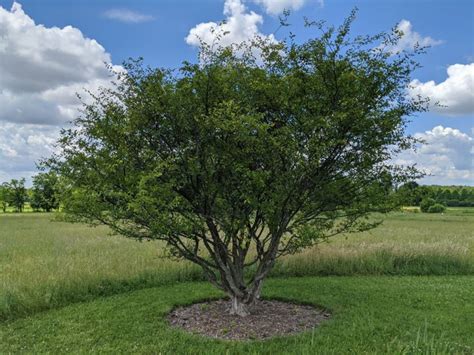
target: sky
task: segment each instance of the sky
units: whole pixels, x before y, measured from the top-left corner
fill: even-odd
[[[197,36],[208,42],[214,38],[211,29],[226,19],[225,30],[229,31],[222,44],[237,43],[252,37],[256,34],[280,40],[289,34],[287,28],[279,29],[279,17],[285,8],[291,10],[290,29],[301,41],[316,34],[303,29],[303,18],[326,21],[330,24],[339,25],[354,7],[358,8],[357,18],[352,28],[354,34],[372,34],[398,27],[404,33],[399,49],[410,49],[417,43],[430,46],[428,53],[417,58],[423,67],[414,73],[408,95],[420,94],[440,103],[440,107],[432,106],[429,111],[413,117],[406,132],[422,139],[427,143],[414,152],[405,152],[395,159],[396,163],[407,164],[415,163],[429,174],[419,182],[423,184],[474,185],[474,1],[468,0],[264,0],[74,0],[23,0],[18,2],[0,0],[0,182],[25,177],[29,184],[36,171],[36,162],[52,153],[60,130],[78,115],[79,104],[76,94],[88,90],[95,92],[100,87],[110,85],[110,77],[104,62],[120,71],[122,62],[130,58],[143,57],[146,65],[175,68],[184,60],[197,61]]]

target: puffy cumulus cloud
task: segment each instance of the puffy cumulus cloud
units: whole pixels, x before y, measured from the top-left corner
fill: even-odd
[[[472,185],[474,182],[474,168],[473,164],[474,152],[474,138],[471,136],[456,129],[440,126],[436,126],[432,130],[415,134],[415,137],[424,140],[426,143],[420,146],[416,152],[405,152],[399,156],[395,163],[400,164],[412,164],[416,163],[418,167],[431,175],[423,178],[423,182],[434,184],[465,184]]]
[[[61,28],[53,27],[49,28],[36,23],[25,13],[20,4],[14,2],[10,10],[0,7],[0,182],[13,178],[29,177],[35,172],[35,162],[41,158],[49,156],[53,150],[53,146],[58,136],[59,128],[75,117],[80,104],[75,93],[83,93],[85,89],[96,93],[99,87],[109,87],[112,78],[104,63],[111,64],[111,57],[100,44],[93,39],[85,38],[79,29],[68,26]],[[115,71],[122,71],[121,66],[114,66]]]
[[[413,30],[413,27],[410,21],[403,19],[397,24],[397,30],[402,33],[401,37],[397,44],[386,49],[392,52],[398,52],[404,50],[411,50],[418,46],[424,47],[427,46],[435,46],[443,43],[443,41],[434,39],[428,36],[425,37],[418,33]]]
[[[79,103],[74,94],[85,89],[94,91],[100,86],[108,86],[111,80],[109,72],[104,63],[111,63],[110,56],[101,45],[94,40],[84,37],[80,30],[70,26],[62,28],[54,27],[50,28],[36,24],[23,10],[20,4],[14,2],[10,11],[0,7],[0,36],[2,40],[0,44],[0,120],[21,123],[55,124],[72,119],[76,113]],[[122,70],[118,65],[113,69]]]
[[[260,32],[259,27],[263,22],[262,16],[252,11],[248,10],[241,0],[226,0],[224,4],[224,10],[223,12],[226,17],[225,22],[220,24],[213,22],[200,23],[190,30],[188,35],[185,39],[188,44],[194,46],[199,47],[202,42],[209,45],[213,45],[228,46],[232,44],[238,44],[258,36],[272,41],[276,41],[273,35],[265,35]],[[218,41],[217,36],[222,36]]]
[[[419,96],[430,98],[431,109],[440,113],[448,115],[462,115],[474,113],[474,63],[469,64],[455,64],[448,67],[447,72],[448,76],[446,80],[438,84],[433,80],[423,83],[418,80],[412,81],[409,89],[412,96]],[[439,106],[433,104],[439,102]]]
[[[144,14],[134,11],[127,9],[110,9],[104,13],[104,16],[110,19],[115,20],[126,23],[141,23],[150,21],[154,20],[154,16]]]
[[[265,11],[270,14],[275,15],[282,13],[285,10],[293,10],[295,11],[300,9],[304,4],[308,2],[308,0],[253,0],[253,2],[258,4],[264,7]],[[323,0],[317,0],[316,2],[322,7],[324,4]]]

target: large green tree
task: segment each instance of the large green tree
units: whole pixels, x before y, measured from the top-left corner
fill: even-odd
[[[6,212],[8,205],[9,197],[10,193],[8,185],[5,183],[1,184],[0,185],[0,207],[4,213]]]
[[[47,212],[49,212],[54,209],[59,209],[59,200],[58,196],[59,192],[59,185],[58,176],[53,172],[43,172],[39,173],[33,177],[33,184],[31,202],[32,207],[36,209],[42,209]]]
[[[27,190],[25,186],[25,179],[23,178],[21,179],[13,179],[8,183],[6,185],[8,200],[8,204],[14,207],[17,212],[23,212],[24,206],[28,199]]]
[[[210,282],[227,293],[232,301],[231,313],[244,316],[259,296],[262,284],[278,257],[298,251],[336,234],[365,230],[378,224],[366,218],[373,212],[386,212],[397,206],[386,183],[399,184],[417,178],[418,172],[411,167],[393,166],[392,159],[400,151],[413,148],[414,140],[405,135],[404,128],[410,114],[424,109],[424,101],[410,99],[405,92],[416,66],[411,53],[393,53],[400,32],[353,38],[348,34],[352,16],[339,29],[324,27],[318,23],[307,23],[308,27],[322,35],[300,43],[292,36],[286,41],[273,43],[257,38],[250,43],[224,48],[203,45],[197,64],[185,62],[179,70],[143,68],[140,61],[128,63],[115,89],[102,91],[74,122],[74,127],[63,131],[59,144],[62,151],[46,164],[65,179],[65,211],[72,219],[107,224],[114,231],[127,237],[165,241],[173,256],[187,259],[201,266]]]

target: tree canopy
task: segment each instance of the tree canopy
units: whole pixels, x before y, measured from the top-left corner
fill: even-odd
[[[140,60],[127,62],[125,73],[120,73],[114,89],[104,90],[86,105],[71,129],[63,130],[59,145],[62,151],[45,163],[62,176],[65,187],[64,209],[71,219],[109,225],[113,231],[128,237],[165,241],[172,256],[188,259],[201,266],[209,281],[232,297],[232,313],[248,315],[248,306],[258,298],[262,283],[279,256],[295,252],[337,234],[370,229],[378,224],[367,218],[372,212],[388,212],[398,205],[390,192],[392,187],[421,176],[414,168],[397,166],[392,163],[397,153],[413,147],[415,140],[404,133],[407,120],[413,113],[424,110],[424,100],[414,100],[407,96],[406,89],[417,66],[412,57],[420,51],[394,53],[392,49],[401,36],[396,31],[372,36],[349,36],[353,14],[338,28],[307,22],[308,30],[320,34],[300,43],[292,35],[287,41],[269,42],[257,37],[251,42],[229,47],[203,46],[197,63],[184,62],[178,70],[144,67]]]
[[[3,184],[1,193],[3,202],[2,203],[2,208],[5,213],[7,205],[13,206],[17,212],[22,212],[25,204],[28,199],[27,190],[25,186],[25,179],[23,178],[21,179],[13,179],[8,183]],[[6,198],[6,201],[3,199]]]
[[[59,185],[58,176],[53,172],[41,172],[33,177],[33,184],[31,202],[31,206],[34,210],[38,209],[42,209],[47,212],[49,212],[54,209],[59,209],[59,200],[58,196],[59,192]]]
[[[6,183],[2,183],[1,185],[0,183],[0,207],[3,213],[4,212],[5,213],[7,209],[9,200],[9,188],[7,184]]]
[[[397,189],[397,193],[401,198],[404,204],[412,206],[420,206],[422,201],[422,200],[430,198],[436,202],[451,207],[474,207],[474,187],[470,186],[448,186],[426,185],[419,185],[415,182],[412,181],[402,185]]]

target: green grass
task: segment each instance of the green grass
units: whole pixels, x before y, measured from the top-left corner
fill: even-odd
[[[141,243],[118,236],[108,236],[107,229],[102,227],[92,228],[85,225],[51,222],[52,215],[43,213],[0,215],[0,319],[9,319],[81,301],[87,301],[101,296],[177,282],[203,280],[199,269],[189,263],[171,261],[162,257],[159,244],[152,242]],[[280,261],[271,276],[361,275],[474,275],[474,218],[473,209],[449,209],[445,215],[410,213],[394,213],[388,216],[384,224],[373,231],[335,238],[330,242]]]
[[[264,288],[264,296],[269,297],[316,304],[325,307],[332,312],[333,318],[311,332],[285,338],[278,338],[267,341],[235,342],[212,340],[192,335],[168,327],[164,318],[173,306],[190,303],[203,299],[221,296],[218,292],[206,283],[185,283],[137,291],[100,299],[87,303],[78,304],[17,320],[0,325],[0,353],[46,352],[59,353],[89,353],[93,352],[128,353],[255,353],[335,354],[388,353],[410,354],[473,353],[474,342],[474,276],[404,277],[371,276],[367,277],[325,277],[278,279],[269,279]]]
[[[81,224],[73,224],[51,221],[52,214],[14,214],[0,216],[0,319],[10,318],[75,302],[89,300],[99,296],[178,281],[202,279],[200,270],[187,262],[173,262],[160,256],[160,249],[157,243],[149,242],[141,243],[121,237],[108,235],[108,229],[101,227],[92,228]]]
[[[400,212],[387,215],[382,225],[368,232],[336,237],[325,243],[284,260],[278,265],[274,273],[287,276],[336,275],[425,275],[474,274],[474,208],[449,208],[446,214],[404,213]]]
[[[264,296],[321,305],[332,311],[334,317],[321,327],[302,335],[261,342],[224,342],[191,335],[168,327],[163,317],[174,306],[222,295],[206,283],[194,281],[203,280],[200,270],[189,263],[163,259],[160,244],[153,242],[140,243],[117,236],[109,236],[105,227],[91,228],[85,225],[51,222],[52,215],[43,213],[7,214],[0,215],[0,343],[0,353],[134,352],[147,353],[285,353],[312,354],[376,353],[421,354],[474,353],[474,209],[454,208],[441,215],[404,212],[390,214],[382,226],[369,232],[336,237],[332,241],[279,261],[270,279],[265,283]],[[316,275],[346,275],[341,277],[313,277]],[[281,278],[286,276],[305,276],[298,278]],[[432,275],[428,276],[404,276],[400,275]]]

